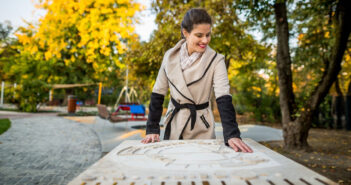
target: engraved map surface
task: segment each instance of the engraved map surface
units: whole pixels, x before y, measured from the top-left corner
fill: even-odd
[[[167,142],[133,146],[127,146],[123,148],[116,153],[115,161],[131,167],[140,168],[144,167],[148,169],[152,168],[160,170],[189,170],[193,171],[196,170],[200,171],[207,170],[223,170],[224,168],[231,169],[244,169],[261,168],[277,166],[280,164],[269,157],[260,151],[256,151],[253,153],[246,153],[236,152],[232,149],[226,146],[220,140],[192,140],[190,141],[173,141]]]
[[[254,151],[253,153],[247,153],[237,152],[225,145],[222,140],[183,140],[165,141],[147,144],[143,144],[136,140],[129,140],[125,141],[69,183],[69,185],[88,185],[93,184],[107,185],[119,184],[117,185],[132,184],[138,185],[145,184],[190,185],[205,184],[241,184],[245,185],[250,184],[314,184],[318,185],[333,184],[337,184],[297,163],[279,154],[248,138],[243,138],[244,142],[250,146]]]

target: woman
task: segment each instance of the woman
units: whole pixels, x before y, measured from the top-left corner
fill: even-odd
[[[212,88],[214,91],[223,127],[224,142],[236,151],[249,152],[253,150],[241,140],[231,96],[229,90],[230,89],[228,77],[223,55],[217,53],[212,49],[208,45],[211,39],[211,28],[212,22],[211,18],[204,9],[190,9],[186,14],[181,24],[181,31],[183,39],[165,53],[151,96],[151,101],[149,107],[149,115],[147,123],[146,136],[141,142],[146,143],[155,142],[159,141],[160,129],[159,124],[163,109],[162,106],[164,98],[170,87],[171,100],[164,120],[165,128],[164,140],[173,139],[215,139],[215,124],[213,114],[209,104]]]

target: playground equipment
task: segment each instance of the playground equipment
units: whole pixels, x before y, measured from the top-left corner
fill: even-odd
[[[128,67],[127,65],[126,78],[126,84],[122,89],[120,93],[114,106],[114,110],[116,110],[115,112],[111,113],[110,114],[105,105],[98,106],[98,111],[101,118],[110,120],[111,122],[117,122],[124,121],[127,119],[129,121],[143,121],[147,120],[145,116],[145,109],[144,105],[140,104],[136,90],[132,87],[128,93],[128,89],[129,91],[128,84]],[[125,95],[125,99],[123,103],[119,103],[123,95]]]
[[[140,104],[140,102],[139,102],[136,90],[133,88],[131,88],[129,94],[128,91],[128,87],[126,86],[124,86],[121,91],[117,100],[114,106],[114,108],[116,111],[112,114],[117,115],[121,112],[125,112],[132,117],[130,117],[130,120],[136,121],[139,120],[146,120],[145,115],[145,109],[144,105]],[[124,103],[120,103],[121,98],[124,93],[125,95],[125,101]]]
[[[122,94],[126,92],[126,90],[125,92],[126,87],[124,87],[121,92],[114,106],[115,112],[111,113],[107,109],[106,105],[101,104],[97,104],[98,111],[99,115],[100,118],[109,120],[109,121],[114,123],[118,122],[133,121],[144,121],[146,120],[145,115],[145,107],[137,102],[131,102],[130,99],[131,93],[133,93],[134,89],[131,89],[130,93],[125,95],[129,98],[127,98],[127,102],[121,103],[119,103]],[[136,96],[136,92],[134,92],[135,94]]]

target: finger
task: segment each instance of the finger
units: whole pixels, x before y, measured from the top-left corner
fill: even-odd
[[[231,148],[235,150],[235,152],[238,152],[238,149],[233,142],[232,143],[230,139],[228,142],[228,144],[229,144]]]
[[[151,140],[153,144],[155,140],[155,138],[154,134],[152,137],[151,135]]]
[[[246,152],[246,149],[239,143],[241,142],[234,142],[235,146],[237,146],[240,150],[242,152]]]
[[[145,143],[149,143],[150,141],[150,137],[148,136],[145,141]]]
[[[253,153],[253,149],[251,147],[247,146],[249,151],[249,153]]]
[[[248,146],[242,141],[240,141],[240,144],[244,150],[242,150],[246,153],[250,152],[250,150]]]
[[[251,153],[254,152],[252,150],[246,143],[242,142],[242,144],[250,154]]]
[[[229,139],[231,140],[228,140],[228,144],[232,147],[230,148],[233,148],[237,153],[239,150],[239,148],[235,145],[235,141],[233,139]],[[236,149],[237,150],[235,150],[235,149]]]
[[[157,141],[160,142],[160,139],[158,134],[157,137]]]
[[[245,147],[241,141],[241,140],[235,144],[240,148],[241,151],[246,153],[249,152]]]
[[[245,147],[243,142],[241,141],[243,140],[236,140],[236,142],[234,142],[236,146],[238,146],[242,152],[243,152],[247,153],[248,151]]]
[[[148,139],[148,143],[151,143],[153,139],[153,137],[151,135]]]

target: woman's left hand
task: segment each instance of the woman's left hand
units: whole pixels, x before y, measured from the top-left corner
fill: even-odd
[[[247,153],[252,153],[253,151],[249,146],[244,143],[241,139],[237,138],[232,138],[228,140],[228,142],[229,146],[237,152],[240,150],[241,151]]]

